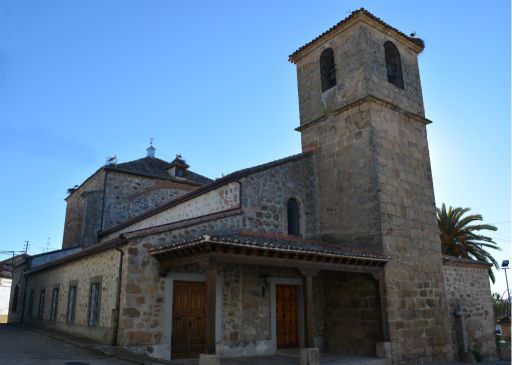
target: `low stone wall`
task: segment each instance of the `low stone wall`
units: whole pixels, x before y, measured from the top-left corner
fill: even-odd
[[[495,322],[492,306],[490,286],[487,265],[470,260],[461,259],[445,256],[443,259],[448,307],[450,312],[450,323],[452,331],[452,340],[456,357],[462,349],[462,335],[460,331],[460,319],[453,314],[458,307],[462,310],[468,346],[469,350],[479,351],[486,359],[496,359]]]
[[[498,341],[497,344],[499,359],[503,361],[510,361],[511,359],[511,341]]]

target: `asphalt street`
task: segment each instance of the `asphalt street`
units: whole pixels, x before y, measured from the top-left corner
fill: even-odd
[[[93,351],[61,341],[52,337],[24,328],[12,325],[0,324],[0,365],[105,365],[109,364],[116,365],[123,365],[134,364],[134,362],[121,360]],[[299,363],[299,359],[295,357],[283,356],[270,356],[266,357],[258,357],[222,359],[221,364],[226,365],[295,365]],[[321,365],[352,365],[371,364],[380,365],[379,359],[329,354],[321,354]],[[197,360],[178,361],[166,362],[174,365],[197,365]],[[485,365],[507,365],[511,362],[499,361],[484,362]],[[446,362],[428,365],[464,365],[464,363],[454,362]],[[131,354],[124,359],[132,359]],[[96,346],[100,349],[105,346]],[[161,364],[165,362],[155,362]]]
[[[104,365],[108,364],[117,365],[133,365],[133,363],[106,357],[54,339],[34,332],[26,329],[10,325],[0,324],[0,365],[30,365],[34,364],[41,365]]]

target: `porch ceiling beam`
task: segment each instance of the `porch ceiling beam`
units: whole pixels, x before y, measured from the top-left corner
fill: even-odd
[[[321,270],[349,272],[368,273],[372,274],[380,272],[381,268],[379,267],[362,266],[346,264],[340,264],[292,259],[273,257],[266,257],[245,255],[229,254],[220,254],[212,253],[217,262],[232,263],[238,263],[250,265],[263,265],[299,268],[309,268]]]
[[[188,247],[182,250],[177,250],[173,252],[162,253],[154,256],[160,261],[160,274],[165,275],[171,268],[194,264],[201,264],[209,260],[213,259],[220,263],[239,263],[251,265],[266,265],[299,268],[307,268],[320,270],[350,272],[369,273],[373,275],[377,275],[381,272],[381,268],[385,263],[385,261],[366,260],[362,258],[338,257],[300,253],[295,253],[289,254],[285,252],[267,251],[262,251],[267,254],[261,255],[259,250],[255,250],[245,247],[241,250],[234,249],[221,246],[219,250],[211,251],[207,247],[193,248]]]
[[[180,267],[192,264],[200,264],[206,262],[210,259],[211,255],[207,253],[199,254],[191,256],[178,257],[166,260],[160,262],[159,273],[160,276],[164,276],[173,268]]]

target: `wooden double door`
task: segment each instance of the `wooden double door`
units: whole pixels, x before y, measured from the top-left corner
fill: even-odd
[[[276,326],[277,348],[289,348],[298,347],[298,311],[297,307],[298,299],[298,293],[297,286],[293,285],[276,285],[275,293],[276,295]]]
[[[171,345],[172,359],[197,357],[204,351],[206,330],[205,311],[206,307],[205,294],[205,282],[196,282],[174,281],[173,286],[172,323]],[[289,348],[298,347],[298,287],[294,285],[276,285],[276,335],[278,348]]]
[[[204,352],[206,327],[205,316],[205,283],[199,282],[193,282],[175,281],[173,285],[172,324],[171,345],[172,359],[183,358],[191,358],[198,357],[200,353]]]

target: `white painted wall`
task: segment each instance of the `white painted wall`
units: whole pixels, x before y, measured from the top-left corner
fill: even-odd
[[[0,315],[8,315],[9,303],[11,287],[11,282],[13,281],[9,278],[0,278]]]

